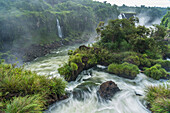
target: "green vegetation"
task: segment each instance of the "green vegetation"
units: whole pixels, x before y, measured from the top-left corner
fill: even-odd
[[[164,15],[163,19],[162,17],[161,25],[165,26],[167,29],[170,29],[170,11],[168,11],[166,15]]]
[[[34,113],[36,112],[41,113],[43,109],[44,105],[44,104],[43,100],[42,100],[40,95],[33,95],[35,96],[32,96],[28,97],[30,96],[20,97],[13,97],[15,98],[11,99],[9,103],[7,103],[6,108],[4,111],[6,112],[4,113]]]
[[[146,93],[146,99],[149,103],[150,108],[152,112],[157,113],[169,113],[170,109],[170,89],[169,91],[170,85],[168,84],[161,86],[152,86],[147,88]]]
[[[166,60],[159,59],[155,60],[151,60],[152,65],[159,64],[168,71],[170,70],[170,61]]]
[[[130,64],[124,66],[126,67],[130,66],[128,70],[128,68],[123,69],[123,68],[119,70],[123,70],[121,74],[121,71],[120,73],[116,70],[118,72],[113,72],[111,71],[113,68],[108,71],[119,75],[123,75],[123,74],[128,76],[133,75],[133,79],[137,73],[139,72],[135,71],[130,72],[132,68],[130,68],[132,64],[137,66],[142,70],[146,67],[150,68],[152,66],[156,64],[161,64],[163,68],[168,69],[169,67],[169,61],[162,60],[163,57],[165,57],[168,51],[168,46],[166,41],[164,41],[164,38],[166,34],[165,29],[164,27],[158,25],[154,25],[155,29],[151,29],[147,28],[144,26],[135,26],[135,22],[136,24],[138,22],[138,18],[132,17],[128,19],[122,19],[110,20],[106,26],[105,27],[104,22],[100,22],[96,30],[98,34],[98,38],[100,39],[97,43],[93,44],[93,47],[80,46],[79,48],[74,51],[69,50],[69,55],[70,55],[68,63],[63,67],[59,68],[59,73],[63,75],[67,78],[69,77],[70,78],[75,75],[76,72],[79,72],[88,67],[89,67],[93,66],[97,64],[104,65],[108,66],[108,65],[113,63],[114,65],[118,64],[118,67],[123,65],[122,63],[126,62]],[[80,70],[73,71],[73,66],[71,66],[72,62],[76,64]],[[148,77],[152,77],[156,79],[159,79],[160,77],[156,78],[152,75]],[[163,72],[161,68],[161,71],[163,74],[164,70]],[[75,65],[76,69],[78,68]],[[165,75],[161,75],[159,76],[163,76]]]
[[[135,65],[127,63],[122,63],[124,64],[110,64],[108,67],[108,72],[115,74],[119,76],[121,76],[129,78],[134,78],[138,75],[136,74],[139,74],[139,68]]]
[[[58,35],[57,24],[56,19],[58,19],[60,23],[61,28],[64,40],[66,43],[80,41],[84,41],[88,40],[88,35],[94,31],[94,26],[100,21],[105,21],[109,18],[117,18],[119,12],[116,5],[112,6],[111,4],[98,2],[91,0],[56,0],[58,1],[50,0],[29,0],[25,1],[17,0],[0,0],[0,37],[1,35],[0,42],[0,51],[7,51],[13,48],[18,48],[23,47],[25,48],[30,46],[33,44],[39,45],[44,45],[49,44],[54,42],[58,42],[62,39]],[[26,41],[28,43],[22,43]]]
[[[130,51],[134,51],[138,53],[145,54],[150,58],[155,59],[162,58],[162,54],[163,55],[168,51],[168,47],[166,42],[162,41],[165,35],[166,35],[164,30],[166,30],[164,28],[157,25],[154,27],[157,29],[153,30],[150,30],[144,26],[140,26],[136,27],[134,22],[138,22],[138,19],[133,17],[128,20],[127,19],[115,20],[110,20],[107,26],[101,25],[98,26],[97,31],[100,36],[101,40],[98,42],[99,46],[103,48],[107,48],[109,50],[119,52]],[[151,38],[146,38],[149,37]]]
[[[74,71],[70,65],[66,64],[64,66],[59,68],[58,71],[60,74],[60,75],[64,75],[65,80],[69,80],[72,74],[72,71]]]
[[[161,68],[161,65],[159,64],[157,64],[149,68],[146,68],[144,72],[146,75],[154,79],[159,80],[159,79],[167,76],[167,73],[165,69]]]
[[[47,106],[50,100],[50,98],[56,97],[58,100],[58,97],[65,94],[66,82],[65,82],[60,78],[56,78],[43,75],[37,75],[37,74],[30,71],[25,70],[24,71],[22,67],[15,67],[15,64],[11,65],[12,64],[6,64],[2,61],[1,60],[0,67],[0,95],[1,105],[3,106],[0,106],[2,109],[3,107],[6,112],[14,111],[13,110],[17,112],[23,112],[21,111],[30,112],[36,110],[41,110],[45,108],[45,106]]]

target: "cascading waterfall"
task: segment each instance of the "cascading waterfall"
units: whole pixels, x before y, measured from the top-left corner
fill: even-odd
[[[126,15],[124,13],[122,14],[125,19],[127,19]]]
[[[163,84],[163,82],[155,80],[152,79],[141,73],[133,80],[122,78],[112,74],[106,73],[106,67],[97,65],[98,66],[83,72],[78,76],[77,80],[69,83],[66,90],[70,93],[70,95],[68,99],[58,102],[57,102],[49,107],[50,108],[44,112],[47,113],[151,113],[146,107],[146,101],[144,101],[145,93],[145,89],[147,86]],[[80,46],[78,45],[74,46],[66,46],[59,49],[44,57],[40,58],[35,61],[30,63],[30,64],[25,66],[26,69],[34,71],[41,75],[43,74],[46,75],[52,75],[56,77],[61,77],[58,73],[57,68],[61,65],[68,60],[67,50],[71,49],[73,50]],[[107,102],[103,102],[99,101],[96,93],[99,88],[100,84],[104,83],[102,82],[110,81],[110,80],[114,81],[118,86],[121,90],[120,92],[116,93],[116,94],[111,100]],[[138,95],[135,94],[140,94]]]
[[[122,15],[121,13],[118,17],[118,19],[123,19]]]
[[[118,17],[118,19],[121,19],[126,18],[127,19],[126,15],[123,13],[124,14],[120,14]]]
[[[59,21],[56,17],[57,26],[58,30],[58,35],[61,39],[61,45],[63,45],[63,41],[62,43],[63,37],[60,25]]]
[[[58,35],[61,39],[63,37],[62,34],[61,28],[59,22],[60,21],[56,18],[57,25],[58,31]]]

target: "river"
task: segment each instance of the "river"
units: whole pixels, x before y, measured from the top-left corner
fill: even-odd
[[[150,112],[146,107],[146,101],[144,101],[145,94],[145,90],[147,86],[163,84],[166,81],[160,80],[161,81],[154,80],[148,77],[141,73],[137,75],[137,77],[133,80],[122,78],[112,74],[106,73],[106,67],[99,65],[97,66],[92,68],[86,71],[83,71],[78,77],[76,81],[68,83],[66,90],[70,95],[68,99],[58,102],[57,102],[49,107],[50,108],[44,112],[47,113],[150,113]],[[62,47],[53,51],[49,54],[43,57],[37,59],[29,63],[25,66],[25,69],[31,70],[41,75],[52,75],[58,77],[60,77],[57,70],[63,63],[67,62],[69,56],[67,55],[67,51],[71,49],[73,50],[80,46],[79,45],[75,45],[73,46],[68,46]],[[120,92],[116,93],[116,95],[111,100],[107,102],[99,101],[99,100],[96,93],[99,88],[100,84],[101,84],[106,81],[110,81],[110,80],[114,81],[118,86],[121,90]]]

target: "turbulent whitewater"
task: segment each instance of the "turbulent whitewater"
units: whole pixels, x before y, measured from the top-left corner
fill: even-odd
[[[111,74],[105,72],[106,68],[106,67],[99,65],[95,67],[86,71],[83,71],[79,76],[76,81],[68,83],[67,89],[66,89],[69,94],[69,98],[65,100],[58,102],[57,102],[49,107],[50,108],[44,112],[47,113],[150,113],[150,112],[146,107],[146,101],[144,101],[145,91],[146,86],[155,85],[164,84],[162,83],[166,81],[157,81],[150,78],[141,73],[137,75],[137,77],[133,80],[131,80],[119,77],[115,75]],[[74,50],[74,49],[78,47],[80,45],[75,45],[77,46],[69,46],[57,49],[46,56],[44,57],[39,58],[32,62],[26,65],[25,68],[36,72],[39,74],[52,75],[56,77],[60,77],[57,70],[64,62],[67,62],[68,58],[67,51],[70,49]],[[106,102],[99,102],[99,100],[96,93],[99,88],[100,84],[101,84],[106,81],[110,81],[110,80],[114,81],[118,86],[121,90],[120,92],[116,93],[116,95],[110,101]]]

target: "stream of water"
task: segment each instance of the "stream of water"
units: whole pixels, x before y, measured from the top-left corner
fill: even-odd
[[[137,75],[137,77],[133,80],[122,78],[112,74],[106,73],[106,67],[99,65],[95,67],[86,71],[83,71],[78,77],[76,81],[68,83],[67,89],[66,89],[70,94],[69,98],[65,100],[58,102],[57,102],[49,107],[50,108],[44,112],[49,113],[150,113],[150,112],[146,107],[146,103],[144,100],[145,94],[145,90],[146,86],[164,84],[162,83],[166,81],[157,81],[150,78],[141,73]],[[73,46],[69,46],[63,47],[53,51],[49,54],[43,57],[39,58],[32,62],[26,65],[25,68],[36,72],[41,75],[52,75],[58,77],[60,77],[57,70],[64,62],[67,62],[68,58],[67,51],[71,49],[73,50],[79,46],[80,45],[77,45]],[[99,101],[99,100],[96,93],[99,88],[100,84],[101,84],[106,81],[110,81],[110,80],[114,81],[118,86],[121,90],[120,92],[116,93],[116,95],[110,101],[106,102]],[[137,94],[141,96],[139,96],[135,95]]]

